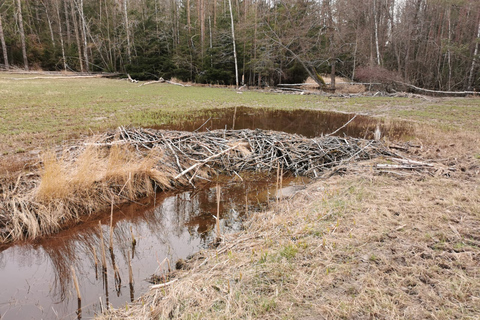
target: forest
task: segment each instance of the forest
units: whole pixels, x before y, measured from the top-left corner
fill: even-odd
[[[170,78],[199,83],[258,86],[269,86],[284,83],[301,83],[309,76],[319,84],[323,83],[322,74],[333,74],[361,82],[406,83],[424,88],[452,91],[480,89],[480,1],[475,0],[168,0],[1,0],[0,5],[0,33],[1,51],[0,62],[6,70],[14,67],[27,70],[126,73],[139,80]]]

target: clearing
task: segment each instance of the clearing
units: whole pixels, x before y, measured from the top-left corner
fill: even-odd
[[[377,125],[383,132],[382,145],[405,158],[419,162],[397,163],[385,155],[360,162],[342,162],[341,168],[329,168],[324,176],[298,188],[286,199],[277,201],[266,196],[259,207],[250,208],[245,186],[223,193],[222,210],[230,206],[236,213],[246,203],[242,226],[226,227],[236,223],[225,218],[221,233],[222,242],[215,249],[206,247],[215,240],[214,219],[205,224],[196,223],[209,231],[208,236],[197,228],[196,237],[203,239],[187,250],[188,254],[172,254],[166,249],[140,251],[135,257],[138,265],[147,260],[153,273],[158,266],[156,290],[143,285],[130,290],[129,305],[110,294],[110,302],[121,308],[98,313],[109,306],[107,289],[102,303],[83,309],[83,316],[97,315],[106,319],[125,318],[231,319],[246,318],[278,319],[389,318],[475,319],[480,315],[480,188],[480,98],[388,97],[349,97],[280,94],[215,88],[183,87],[161,84],[145,86],[112,79],[24,79],[26,75],[0,74],[1,159],[2,195],[6,197],[5,186],[16,182],[37,171],[40,178],[60,172],[69,159],[52,157],[68,147],[79,145],[94,133],[105,139],[114,128],[121,126],[192,130],[205,123],[213,129],[222,128],[227,119],[235,129],[266,125],[262,121],[246,124],[254,110],[273,109],[302,115],[278,126],[285,129],[294,123],[318,136],[313,110],[342,112],[342,118],[333,130],[350,120],[353,113],[374,118],[356,119],[352,124],[369,141]],[[141,245],[156,246],[147,231],[165,228],[175,219],[188,220],[179,210],[179,202],[194,198],[196,194],[184,194],[161,224],[146,210],[141,213],[149,227],[131,227],[130,220],[139,219],[135,211],[124,207],[115,211],[115,219],[109,222],[110,211],[50,238],[16,243],[5,247],[0,255],[2,282],[7,284],[16,267],[9,263],[18,251],[26,259],[28,248],[43,248],[50,263],[61,288],[60,300],[65,302],[63,317],[76,317],[76,294],[70,279],[69,263],[79,268],[82,255],[94,261],[90,248],[98,246],[101,233],[108,239],[108,224],[115,225],[115,250],[111,251],[111,269],[97,287],[110,282],[113,292],[122,293],[115,268],[127,268],[130,251],[136,236]],[[94,159],[104,159],[107,166],[120,157],[139,172],[146,172],[151,156],[136,163],[135,155],[110,154],[90,155]],[[18,297],[1,295],[0,315],[13,319],[24,306]],[[199,195],[213,203],[208,215],[217,212],[214,191]],[[181,258],[174,269],[159,262],[166,256]],[[271,181],[270,187],[247,187],[258,196],[262,189],[278,189],[278,182]],[[28,315],[54,317],[42,308],[28,310]],[[193,236],[190,230],[171,243],[188,242]],[[125,176],[117,185],[121,194],[131,180]],[[164,201],[157,196],[142,200],[146,207],[152,208],[151,200]],[[235,206],[227,205],[229,199],[239,195]],[[275,123],[287,117],[268,115]],[[47,198],[59,190],[46,188]],[[144,294],[134,301],[133,292]],[[186,216],[202,219],[191,211]],[[182,246],[172,245],[174,250],[185,250]],[[88,289],[86,295],[99,293]],[[125,283],[128,276],[120,271]],[[102,203],[108,207],[108,196]]]

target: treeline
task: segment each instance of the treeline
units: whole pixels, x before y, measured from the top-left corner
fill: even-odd
[[[2,53],[0,60],[6,67],[15,66],[27,69],[60,70],[91,72],[126,72],[138,79],[172,78],[203,83],[262,85],[303,82],[309,75],[320,84],[323,80],[318,74],[329,73],[366,82],[405,82],[421,87],[438,90],[480,90],[480,1],[475,0],[169,0],[1,0],[0,5],[0,36]]]

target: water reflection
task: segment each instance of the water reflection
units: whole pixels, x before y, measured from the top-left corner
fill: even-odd
[[[112,224],[112,238],[113,250],[109,250],[110,240],[110,212],[106,212],[51,237],[34,243],[12,246],[0,252],[0,282],[2,286],[0,293],[0,319],[61,319],[90,318],[111,305],[118,307],[134,299],[135,294],[140,294],[148,289],[149,283],[145,281],[159,266],[159,262],[168,257],[174,266],[176,259],[183,258],[209,244],[215,236],[212,232],[217,209],[214,183],[195,190],[176,194],[159,193],[155,199],[144,199],[140,202],[116,207]],[[221,191],[220,214],[223,233],[239,229],[245,212],[246,195],[250,210],[263,210],[268,204],[268,198],[275,194],[275,178],[269,179],[263,176],[244,176],[244,182],[237,177],[220,177]],[[81,302],[77,301],[77,294],[73,284],[71,267],[72,265],[80,284]],[[102,269],[102,237],[105,250],[106,269]],[[304,184],[301,180],[284,179],[284,184]],[[132,267],[133,283],[129,281],[129,259]]]
[[[346,124],[354,116],[350,114],[312,110],[281,110],[241,107],[234,108],[215,108],[199,111],[186,115],[182,115],[182,119],[177,119],[171,123],[156,125],[155,129],[190,131],[204,131],[218,129],[259,129],[279,131],[298,134],[311,138],[331,133]],[[392,139],[397,139],[410,134],[413,129],[409,123],[397,121],[388,123],[381,119],[366,116],[358,115],[353,121],[339,131],[336,135],[341,136],[345,135],[351,137],[373,139],[375,130],[378,126],[383,136],[387,136]],[[152,112],[144,115],[150,119],[163,119],[164,113],[160,112]]]

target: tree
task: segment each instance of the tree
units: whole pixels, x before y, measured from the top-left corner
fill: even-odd
[[[0,13],[0,40],[2,48],[4,63],[6,69],[9,69],[9,64],[7,50],[2,23],[2,16]]]
[[[29,69],[27,56],[26,45],[24,28],[22,11],[21,0],[17,0],[17,10],[19,27],[20,35],[21,38],[22,52],[25,70],[28,71]]]

